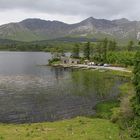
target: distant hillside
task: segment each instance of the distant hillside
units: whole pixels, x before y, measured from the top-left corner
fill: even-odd
[[[116,20],[96,19],[90,16],[90,18],[75,24],[67,24],[62,22],[56,21],[49,21],[38,19],[27,19],[22,21],[18,23],[11,23],[3,25],[0,26],[0,38],[3,39],[8,39],[22,41],[33,41],[48,40],[52,39],[70,37],[75,38],[73,37],[80,38],[88,38],[101,39],[105,37],[108,37],[114,39],[114,38],[119,41],[126,41],[130,40],[130,39],[135,41],[140,39],[140,22],[138,21],[130,21],[127,19],[120,19]]]
[[[15,44],[19,44],[20,42],[20,44],[24,42],[14,40],[4,39],[0,39],[0,45],[4,45]]]

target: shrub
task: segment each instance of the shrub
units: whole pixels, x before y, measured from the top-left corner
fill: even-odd
[[[57,58],[53,58],[55,59],[51,59],[49,60],[49,64],[53,64],[59,62],[61,60]]]

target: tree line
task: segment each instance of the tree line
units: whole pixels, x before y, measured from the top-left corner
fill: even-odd
[[[75,45],[72,50],[71,55],[74,58],[81,58],[80,53],[84,54],[83,55],[83,58],[86,59],[100,63],[110,63],[116,65],[129,66],[134,65],[134,57],[137,50],[139,50],[140,46],[139,45],[135,45],[133,41],[129,41],[127,45],[121,48],[115,40],[109,40],[106,38],[102,41],[94,44],[89,42],[85,43],[84,44],[82,47],[78,44],[75,44]]]

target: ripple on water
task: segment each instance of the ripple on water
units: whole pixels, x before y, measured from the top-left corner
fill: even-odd
[[[108,83],[108,80],[110,80],[102,75],[100,76],[96,72],[94,76],[91,72],[89,74],[84,72],[78,73],[70,73],[70,72],[64,75],[57,75],[55,78],[54,75],[49,75],[45,76],[45,75],[40,76],[34,75],[14,75],[8,76],[0,75],[0,122],[13,122],[17,123],[32,122],[51,121],[70,118],[81,115],[91,115],[95,113],[93,109],[97,102],[108,99],[109,98],[113,98],[117,96],[119,92],[118,90],[118,86],[120,83],[118,79],[114,82]],[[114,93],[109,96],[109,94],[105,95],[104,96],[104,92]],[[98,93],[101,96],[97,96]],[[107,87],[110,91],[105,88]],[[107,80],[105,82],[105,77]]]

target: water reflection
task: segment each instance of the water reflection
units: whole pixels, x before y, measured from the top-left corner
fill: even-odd
[[[102,72],[89,70],[83,71],[83,70],[81,71],[73,72],[71,78],[72,76],[72,82],[74,86],[75,92],[78,95],[84,96],[82,95],[89,96],[95,96],[99,98],[105,98],[112,95],[116,95],[119,92],[118,87],[122,82],[119,78],[112,75],[110,74],[112,73]]]

